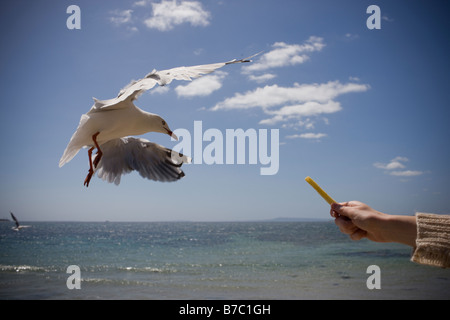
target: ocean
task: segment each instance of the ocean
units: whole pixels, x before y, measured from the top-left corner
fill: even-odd
[[[380,244],[365,240],[354,242],[340,232],[332,221],[318,222],[93,222],[23,222],[31,227],[18,232],[11,230],[12,223],[0,222],[0,300],[34,299],[38,300],[77,299],[81,300],[102,299],[196,300],[286,300],[311,299],[450,299],[450,270],[415,264],[410,261],[411,248],[397,244]],[[380,287],[369,289],[369,278]],[[368,271],[368,266],[378,266],[379,272]]]

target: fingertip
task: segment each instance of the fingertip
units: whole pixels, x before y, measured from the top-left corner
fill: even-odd
[[[333,210],[337,210],[340,206],[338,203],[334,202],[331,204],[331,209]]]
[[[331,210],[336,212],[339,213],[340,213],[341,209],[347,204],[345,203],[337,203],[335,202],[331,204]]]
[[[339,213],[333,210],[330,210],[330,215],[334,218],[338,218],[340,216]]]

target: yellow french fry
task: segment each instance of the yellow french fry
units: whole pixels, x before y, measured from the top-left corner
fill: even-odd
[[[309,183],[325,200],[328,204],[337,203],[334,199],[333,199],[309,176],[305,178],[305,181]]]

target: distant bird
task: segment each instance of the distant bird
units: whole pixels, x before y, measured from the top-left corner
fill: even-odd
[[[24,226],[20,225],[19,221],[17,219],[11,211],[10,212],[11,216],[14,221],[15,221],[16,227],[11,228],[15,231],[18,231],[23,228],[27,228],[31,226]]]
[[[180,168],[183,163],[188,163],[192,160],[184,155],[175,152],[160,145],[141,138],[127,137],[133,135],[139,135],[149,132],[157,132],[167,134],[175,139],[178,139],[173,133],[165,120],[158,115],[141,110],[133,102],[144,92],[152,88],[157,84],[164,86],[175,80],[190,80],[212,72],[226,65],[249,62],[254,55],[245,59],[219,63],[185,67],[179,67],[162,71],[153,70],[142,79],[133,81],[121,90],[116,98],[105,100],[94,99],[94,104],[88,112],[82,115],[77,129],[73,135],[60,160],[59,167],[70,161],[83,147],[88,147],[89,165],[89,171],[83,183],[87,188],[93,175],[96,170],[100,178],[118,185],[122,174],[128,173],[134,170],[138,171],[142,177],[157,181],[175,181],[183,177],[184,173]],[[92,153],[96,147],[97,153],[93,158]]]

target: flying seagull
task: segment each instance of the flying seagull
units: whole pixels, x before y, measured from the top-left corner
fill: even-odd
[[[235,59],[227,62],[186,67],[179,67],[161,71],[154,70],[141,79],[130,83],[121,90],[116,98],[105,100],[94,99],[94,104],[88,112],[82,115],[78,126],[58,163],[60,168],[72,159],[78,153],[81,148],[88,148],[89,170],[83,184],[88,187],[93,174],[97,172],[98,176],[104,180],[119,185],[121,176],[136,169],[142,177],[161,182],[175,181],[183,177],[184,173],[180,168],[183,163],[188,163],[192,160],[184,155],[175,152],[160,145],[141,138],[128,137],[134,135],[139,135],[149,132],[157,132],[167,134],[177,140],[175,136],[165,120],[158,115],[147,112],[134,105],[134,101],[144,92],[152,88],[157,84],[161,86],[169,84],[174,80],[191,80],[213,72],[217,69],[230,64],[250,62],[253,56],[239,60]],[[91,155],[96,147],[97,153],[93,156]]]
[[[11,216],[14,221],[15,221],[16,227],[11,228],[15,231],[18,231],[23,228],[27,228],[31,226],[23,226],[19,224],[19,222],[12,212],[10,211]]]

